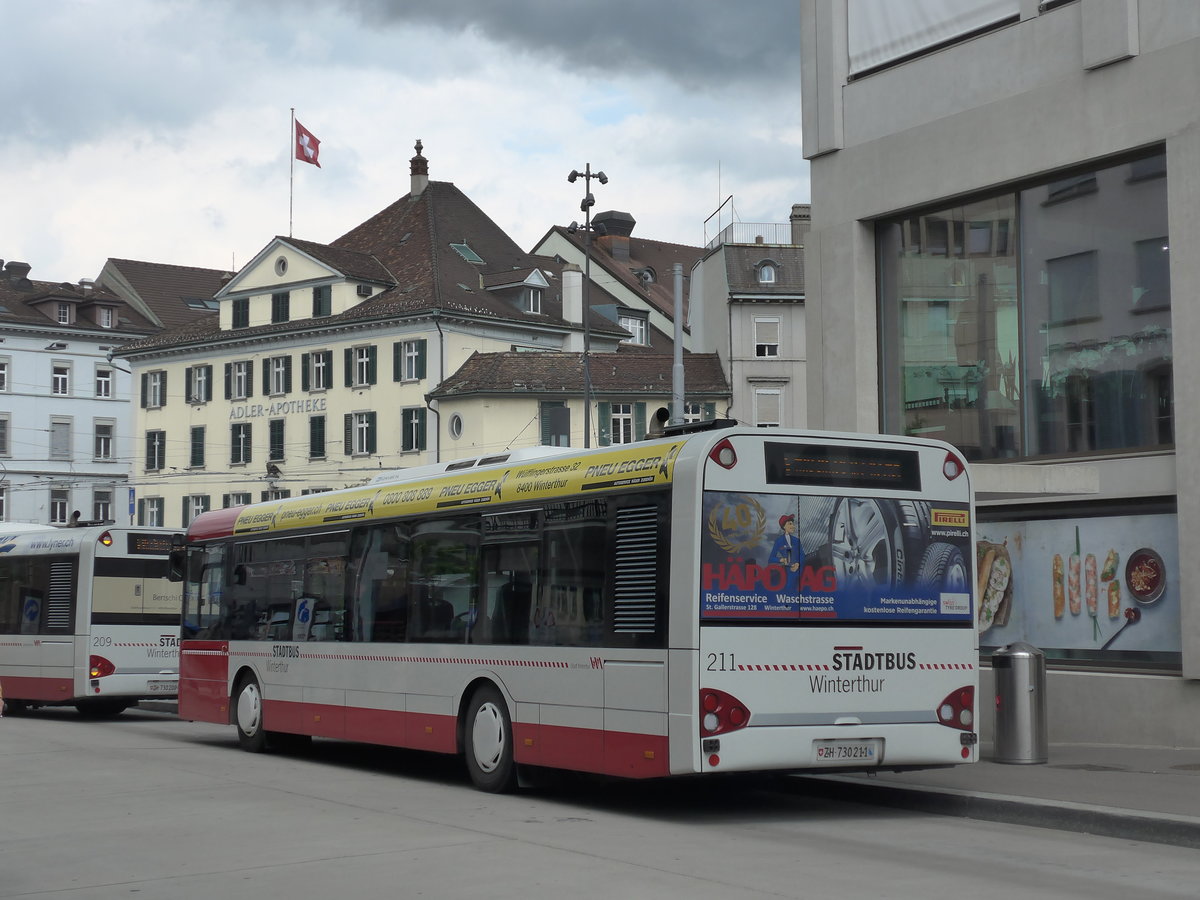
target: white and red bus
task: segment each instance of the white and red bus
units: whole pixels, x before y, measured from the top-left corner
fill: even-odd
[[[181,587],[167,576],[173,533],[164,529],[119,527],[112,525],[54,528],[13,525],[0,529],[0,687],[10,712],[45,705],[75,705],[81,713],[99,716],[116,715],[143,699],[176,697]]]
[[[517,454],[455,462],[349,489],[204,513],[189,528],[179,707],[182,718],[233,725],[248,751],[315,736],[462,754],[474,783],[488,791],[511,787],[518,764],[641,778],[689,773],[924,767],[974,761],[978,642],[973,624],[973,499],[966,465],[944,443],[906,438],[725,427],[682,429],[639,443],[528,458]]]

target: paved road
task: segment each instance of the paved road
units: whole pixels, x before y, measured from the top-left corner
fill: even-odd
[[[690,900],[784,897],[993,898],[1194,898],[1200,878],[1200,853],[1191,850],[868,806],[798,793],[795,779],[751,778],[645,784],[569,778],[509,797],[475,792],[455,760],[321,741],[305,756],[254,756],[238,751],[234,731],[137,710],[109,722],[82,722],[73,711],[42,710],[0,722],[0,896],[77,900],[225,897],[352,898],[635,898],[686,897]]]

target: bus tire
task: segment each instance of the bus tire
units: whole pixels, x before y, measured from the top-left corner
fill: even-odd
[[[475,691],[467,707],[463,733],[466,767],[473,783],[481,790],[493,793],[502,793],[512,790],[516,782],[516,767],[514,763],[511,719],[505,699],[495,685],[482,685]]]
[[[267,745],[267,734],[263,726],[263,713],[262,692],[256,679],[252,676],[246,676],[239,683],[235,691],[232,705],[239,744],[244,751],[255,753],[263,752]]]
[[[935,587],[945,592],[969,593],[971,590],[969,570],[961,552],[956,546],[943,542],[933,542],[927,549],[922,560],[919,573],[919,583]]]
[[[106,698],[104,699],[88,699],[77,701],[74,705],[79,714],[84,718],[93,719],[113,718],[121,714],[132,705],[134,701]]]

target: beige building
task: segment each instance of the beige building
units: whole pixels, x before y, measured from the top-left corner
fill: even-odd
[[[555,354],[580,370],[583,326],[582,273],[556,260],[525,253],[452,183],[432,181],[418,142],[409,193],[329,245],[277,236],[214,295],[219,314],[125,347],[138,389],[134,482],[138,483],[137,520],[143,524],[186,525],[196,514],[209,509],[358,484],[383,471],[485,455],[543,442],[583,446],[583,396],[557,389],[552,399],[521,388],[523,376],[507,376],[487,401],[470,400],[447,414],[435,390],[468,363],[493,356]],[[612,358],[628,332],[595,312],[589,320],[591,356]],[[619,413],[624,436],[626,406],[603,409],[592,393],[593,446]],[[630,422],[642,397],[616,397],[631,404]],[[666,366],[666,393],[669,398],[670,359],[661,358]]]

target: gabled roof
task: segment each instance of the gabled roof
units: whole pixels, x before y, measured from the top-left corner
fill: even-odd
[[[106,262],[96,282],[117,293],[154,325],[167,330],[205,316],[215,316],[215,310],[205,308],[200,304],[210,301],[232,275],[228,271],[126,259],[110,258]]]
[[[430,397],[442,399],[455,396],[530,394],[551,395],[582,394],[584,384],[582,354],[553,352],[523,353],[516,352],[484,353],[475,352],[462,366],[431,393]],[[644,353],[628,353],[621,350],[614,353],[591,353],[589,364],[593,396],[671,395],[673,356]],[[728,397],[731,392],[716,354],[685,354],[684,359],[686,396],[697,398]]]
[[[683,300],[684,321],[687,321],[690,283],[688,277],[694,265],[704,254],[703,248],[668,242],[645,239],[630,235],[624,239],[628,240],[629,260],[619,259],[612,254],[612,246],[619,236],[599,237],[592,241],[591,264],[599,267],[623,287],[642,298],[657,311],[673,321],[674,317],[674,288],[673,267],[676,262],[682,264],[684,273]],[[534,248],[541,247],[552,233],[576,246],[582,258],[585,251],[585,240],[582,232],[572,233],[564,226],[553,226]],[[637,274],[648,269],[654,273],[654,281],[648,284]]]
[[[339,272],[346,277],[366,281],[371,281],[382,284],[392,284],[394,280],[379,260],[371,254],[363,253],[290,237],[278,236],[276,240],[289,244],[320,262]]]

